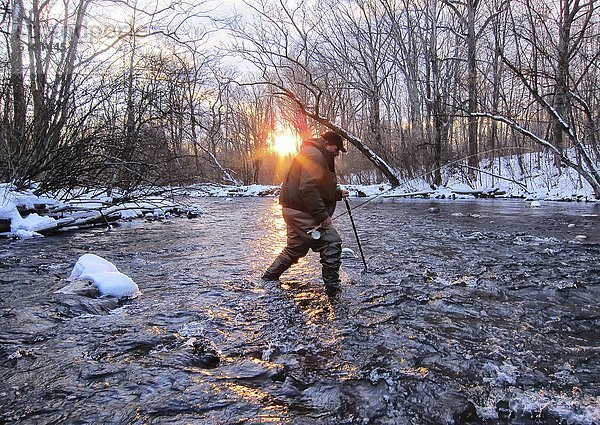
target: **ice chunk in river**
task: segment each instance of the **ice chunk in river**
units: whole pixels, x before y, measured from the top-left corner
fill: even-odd
[[[92,281],[96,286],[102,295],[109,295],[121,298],[127,296],[136,296],[140,293],[138,285],[129,277],[118,271],[115,265],[103,258],[94,254],[84,254],[78,260],[70,276],[69,280],[78,279],[84,279]]]

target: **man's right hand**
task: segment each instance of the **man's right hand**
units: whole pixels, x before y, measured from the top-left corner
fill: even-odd
[[[331,224],[332,226],[332,218],[329,216],[319,224],[319,227],[322,228],[328,228]]]

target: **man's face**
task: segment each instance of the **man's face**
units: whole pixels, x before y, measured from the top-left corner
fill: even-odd
[[[327,150],[333,154],[336,158],[339,155],[340,151],[338,146],[330,143],[328,142],[326,142],[324,146],[326,150]]]

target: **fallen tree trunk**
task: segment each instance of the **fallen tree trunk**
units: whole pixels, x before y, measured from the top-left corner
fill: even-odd
[[[53,225],[38,230],[35,232],[45,235],[53,234],[67,227],[79,227],[77,228],[99,225],[108,225],[113,222],[117,221],[121,218],[120,214],[114,214],[114,213],[106,215],[99,211],[97,211],[88,216],[69,217],[57,220]]]
[[[415,197],[420,196],[427,197],[432,194],[436,192],[432,190],[426,190],[424,191],[410,192],[406,193],[392,194],[385,194],[381,196],[387,198],[406,197]]]

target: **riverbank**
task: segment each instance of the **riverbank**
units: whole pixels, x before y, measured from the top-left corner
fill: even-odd
[[[142,218],[147,219],[167,219],[172,216],[196,217],[203,212],[188,199],[207,197],[276,197],[279,192],[279,186],[256,185],[238,186],[207,183],[181,187],[153,188],[139,191],[126,197],[100,190],[81,190],[77,193],[57,193],[54,197],[34,195],[34,188],[26,191],[16,191],[10,184],[0,183],[0,237],[27,238],[53,234],[64,229],[114,225],[118,222]],[[576,202],[599,202],[593,196],[592,188],[573,175],[573,171],[565,170],[554,176],[544,173],[528,176],[517,176],[511,167],[505,165],[503,170],[496,170],[491,166],[489,174],[481,173],[477,183],[470,186],[464,183],[460,176],[447,176],[445,186],[431,186],[422,178],[406,180],[401,187],[393,188],[388,184],[365,185],[351,184],[341,185],[352,197],[369,198],[379,197],[396,198],[461,199],[488,198],[517,198],[529,202],[529,206],[540,207],[545,202],[555,201]]]

